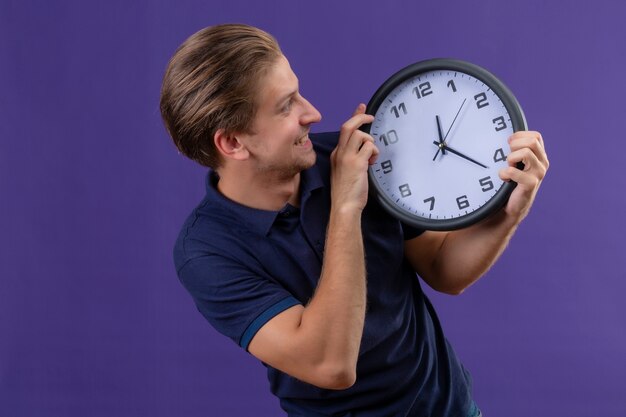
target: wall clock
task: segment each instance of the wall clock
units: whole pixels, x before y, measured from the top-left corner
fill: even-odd
[[[413,64],[399,71],[386,80],[369,101],[366,112],[375,116],[374,122],[361,128],[372,135],[380,151],[378,159],[369,169],[370,190],[386,210],[406,224],[430,230],[452,230],[470,226],[502,208],[516,184],[499,179],[498,171],[508,165],[506,159],[510,150],[508,139],[515,131],[527,130],[524,114],[515,97],[503,83],[485,69],[465,61],[450,59],[433,59]]]

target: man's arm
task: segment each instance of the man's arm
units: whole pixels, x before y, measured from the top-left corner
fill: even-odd
[[[507,159],[509,166],[500,172],[500,177],[506,181],[515,181],[517,185],[504,209],[482,222],[466,229],[450,232],[427,232],[405,243],[405,256],[419,275],[435,290],[451,294],[459,294],[484,274],[498,258],[507,245],[511,237],[531,207],[539,187],[547,171],[549,164],[542,137],[538,132],[520,131],[511,136],[509,140],[511,151]],[[524,164],[523,171],[515,167],[520,161]]]
[[[314,295],[307,306],[298,305],[284,311],[267,322],[256,334],[249,345],[249,352],[262,361],[296,378],[322,388],[335,389],[344,389],[353,385],[356,379],[356,366],[364,324],[366,297],[366,276],[363,243],[361,229],[361,214],[367,199],[367,165],[373,163],[378,151],[371,137],[357,129],[363,124],[372,122],[373,117],[364,114],[365,105],[360,105],[354,115],[342,126],[338,145],[331,155],[331,209],[326,240],[322,273]]]

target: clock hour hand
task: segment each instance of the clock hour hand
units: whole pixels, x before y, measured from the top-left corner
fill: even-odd
[[[439,116],[437,114],[436,116],[436,120],[438,129],[439,143],[440,145],[445,143],[444,142],[443,134],[442,130]],[[440,150],[441,150],[443,155],[445,155],[445,149],[441,147],[437,150],[437,151],[433,159],[434,162],[438,155]]]
[[[455,116],[448,130],[444,136],[443,135],[443,139],[441,139],[442,134],[439,119],[438,115],[437,118],[439,132],[440,140],[440,144],[444,144],[447,137],[455,123],[461,111],[462,110],[467,99],[465,98],[462,103]],[[442,151],[442,154],[445,154],[445,146],[439,146],[439,148],[436,153],[433,159],[434,162],[438,155],[440,150]]]
[[[445,150],[446,150],[471,162],[480,166],[484,168],[488,168],[487,166],[471,158],[452,148],[445,144],[445,142],[441,142],[433,141],[433,144],[437,145],[439,149],[443,152]]]

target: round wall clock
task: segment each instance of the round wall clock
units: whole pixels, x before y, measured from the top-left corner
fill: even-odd
[[[433,59],[413,64],[392,75],[376,92],[368,104],[366,112],[375,116],[374,122],[361,128],[372,135],[380,151],[377,161],[369,169],[370,190],[386,210],[406,224],[430,230],[453,230],[469,226],[485,218],[503,206],[515,186],[514,182],[503,182],[497,172],[508,165],[506,159],[509,152],[508,138],[516,131],[528,129],[522,109],[509,89],[489,71],[468,62],[450,59]]]

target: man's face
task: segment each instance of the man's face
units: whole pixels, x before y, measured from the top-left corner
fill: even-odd
[[[287,178],[292,177],[303,170],[311,167],[315,162],[316,156],[308,136],[311,124],[321,121],[321,115],[310,103],[299,94],[299,83],[286,58],[282,55],[259,82],[260,88],[257,111],[252,127],[253,134],[238,135],[239,139],[250,152],[250,160],[261,174],[267,174]]]

